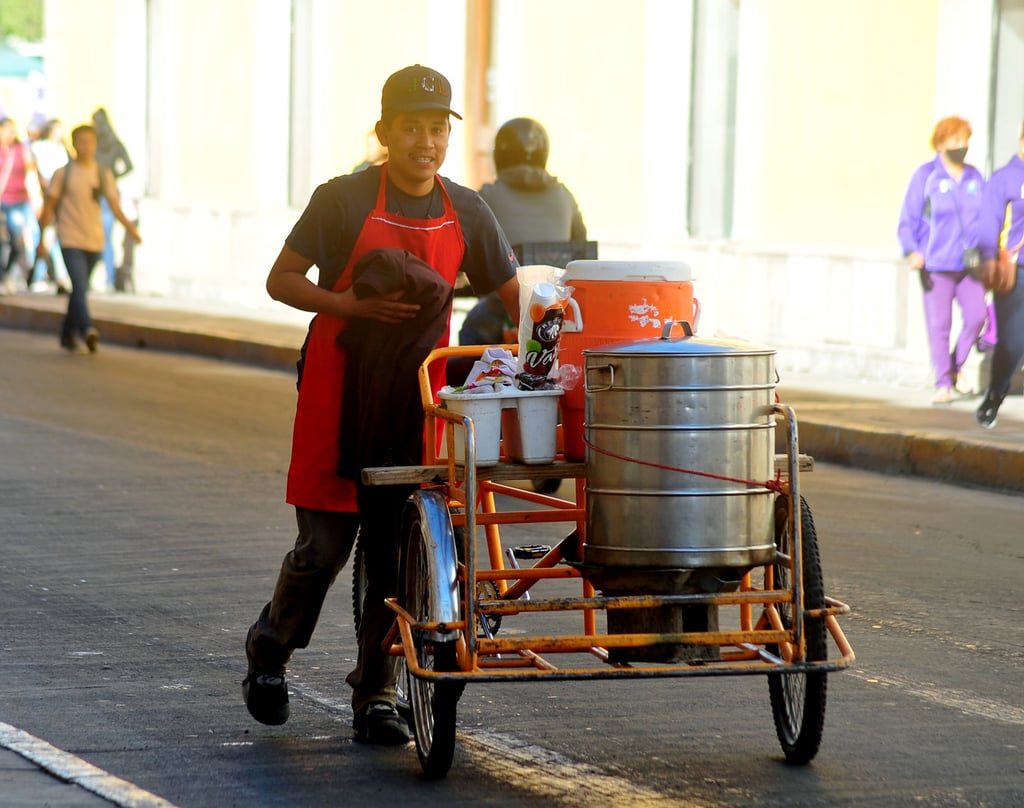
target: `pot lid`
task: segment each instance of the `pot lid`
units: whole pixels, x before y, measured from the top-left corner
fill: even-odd
[[[633,355],[656,355],[673,356],[706,355],[753,355],[776,354],[775,349],[762,346],[741,339],[729,338],[702,338],[673,331],[674,322],[665,324],[661,338],[621,342],[586,348],[582,352],[584,356],[600,354],[613,354],[618,356]]]

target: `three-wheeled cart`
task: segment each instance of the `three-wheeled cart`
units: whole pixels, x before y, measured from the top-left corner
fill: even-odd
[[[426,462],[421,466],[364,469],[364,484],[421,484],[406,503],[400,595],[387,602],[397,618],[387,644],[405,660],[399,691],[409,704],[419,760],[427,777],[442,777],[450,770],[455,745],[457,704],[465,685],[480,682],[604,679],[766,674],[776,732],[787,761],[803,765],[816,756],[822,736],[828,673],[850,666],[855,656],[836,619],[850,609],[825,594],[816,533],[810,509],[800,494],[800,472],[813,468],[813,460],[799,453],[797,422],[792,409],[775,402],[773,364],[766,370],[762,354],[712,342],[692,356],[669,356],[669,378],[661,378],[666,357],[646,345],[587,352],[587,462],[515,463],[503,453],[495,465],[476,464],[479,427],[471,417],[434,403],[427,375],[429,364],[449,356],[479,354],[480,347],[435,349],[419,371],[426,420]],[[551,545],[506,546],[499,531],[507,525],[564,524],[563,538]],[[756,383],[721,375],[722,362],[755,362]],[[559,478],[575,491],[571,499],[536,492],[533,482]],[[725,423],[710,423],[723,395],[727,398]],[[666,330],[665,351],[692,341],[671,339]],[[551,625],[571,625],[571,630],[552,636]]]

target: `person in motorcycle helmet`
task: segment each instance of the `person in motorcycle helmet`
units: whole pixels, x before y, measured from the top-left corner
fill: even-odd
[[[496,180],[483,186],[479,192],[494,212],[510,243],[516,245],[533,242],[586,241],[587,233],[582,214],[570,190],[546,169],[550,146],[548,132],[535,119],[520,117],[508,121],[500,127],[495,138],[493,155],[497,176]]]
[[[547,242],[586,241],[587,231],[578,205],[570,190],[546,169],[550,146],[548,132],[535,119],[520,117],[507,121],[496,133],[493,154],[497,178],[480,189],[480,194],[493,211],[509,242],[515,247],[528,243]],[[507,321],[505,310],[500,300],[491,294],[481,298],[467,315],[459,333],[459,345],[486,345],[507,342],[514,325]],[[471,363],[448,360],[449,384],[462,384]]]

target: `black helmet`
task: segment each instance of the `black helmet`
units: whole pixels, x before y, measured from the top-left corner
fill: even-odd
[[[503,124],[496,134],[494,148],[494,162],[498,171],[511,166],[526,164],[545,168],[549,150],[549,139],[546,131],[540,123],[530,118],[514,118]]]

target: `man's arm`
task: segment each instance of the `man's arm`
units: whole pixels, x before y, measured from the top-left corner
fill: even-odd
[[[1001,232],[1004,225],[1004,220],[1008,198],[1003,180],[1004,176],[1003,172],[997,171],[985,186],[982,195],[982,201],[978,219],[978,245],[985,259],[995,259],[998,253]]]
[[[112,213],[136,242],[141,243],[141,237],[135,223],[129,219],[124,213],[120,205],[119,196],[113,176],[111,171],[111,176],[104,182],[101,176],[101,184]]]
[[[571,202],[572,216],[569,239],[571,241],[587,241],[587,230],[579,206],[572,193],[566,188],[567,193]]]
[[[300,310],[345,318],[350,317],[360,317],[379,320],[383,322],[398,323],[415,316],[419,309],[419,305],[399,302],[399,298],[405,293],[401,290],[385,296],[358,299],[351,287],[339,292],[324,289],[312,282],[306,275],[314,263],[285,244],[272,267],[266,282],[266,289],[273,299]]]
[[[519,282],[517,276],[513,276],[496,290],[496,292],[503,303],[513,323],[518,326],[520,313],[519,304]]]
[[[928,225],[924,218],[925,198],[925,185],[933,164],[925,164],[915,171],[907,187],[900,213],[897,235],[903,254],[912,268],[922,268],[924,264],[923,254],[925,247],[924,241],[927,237]]]

